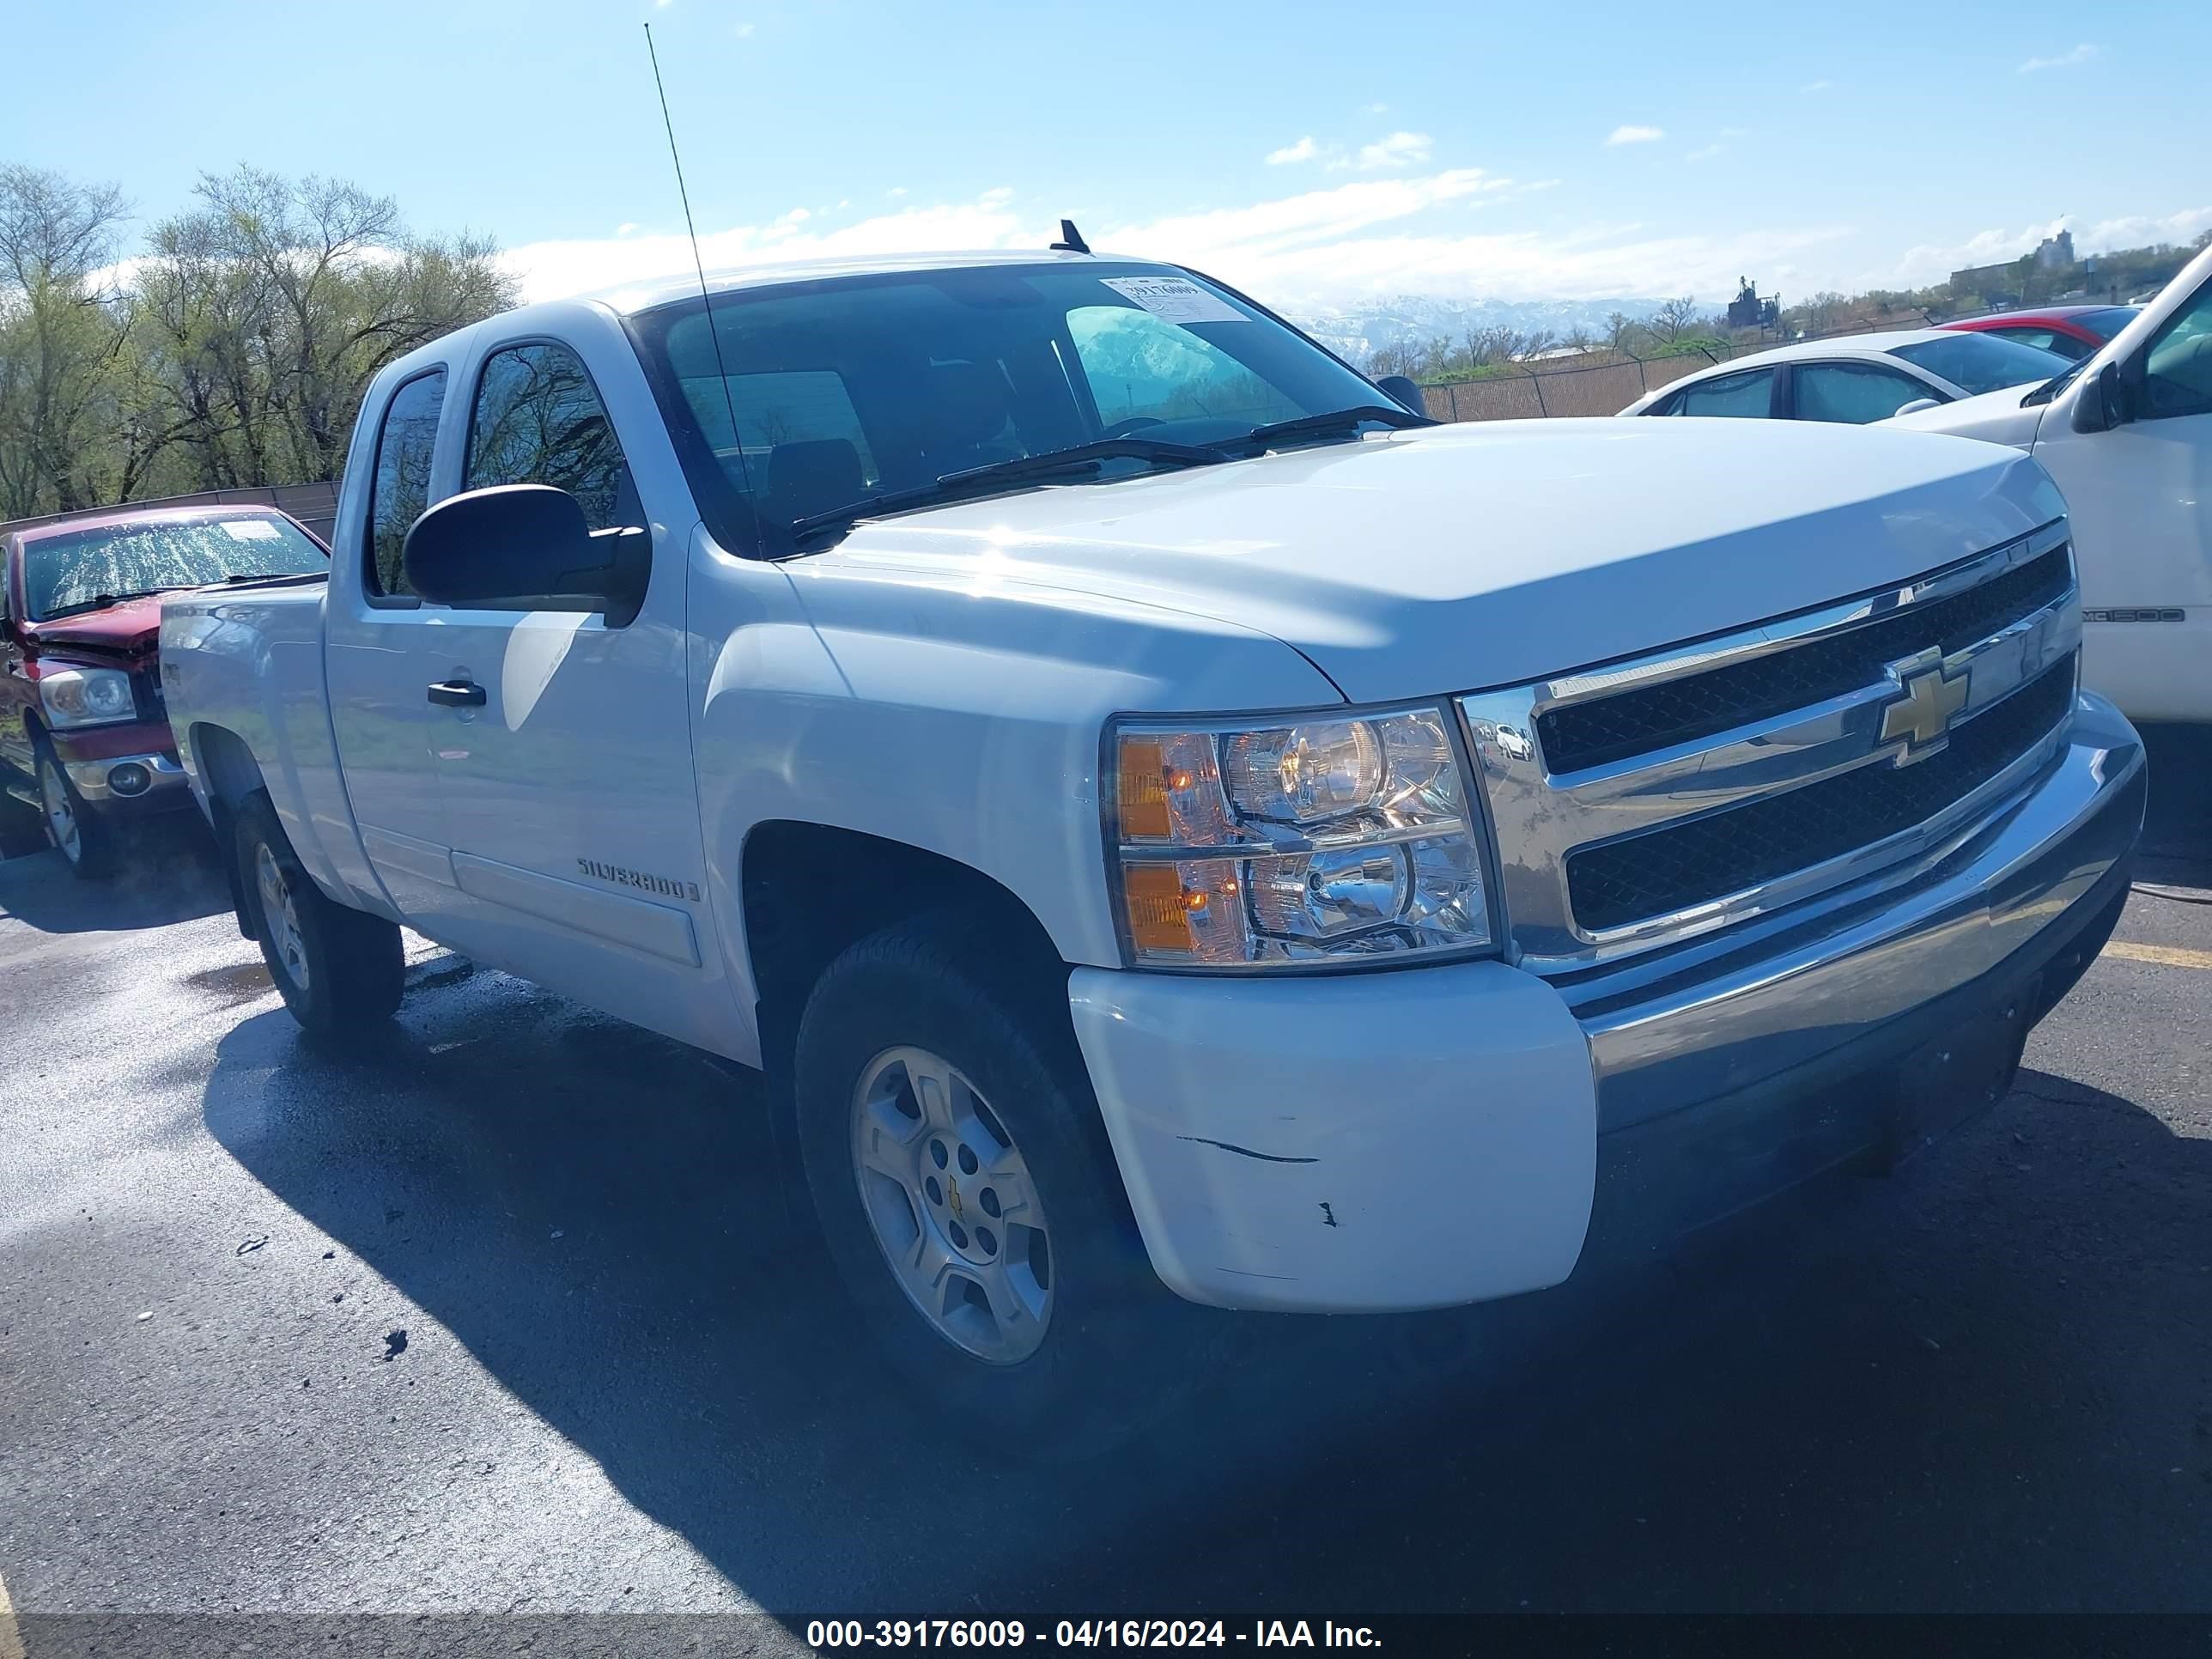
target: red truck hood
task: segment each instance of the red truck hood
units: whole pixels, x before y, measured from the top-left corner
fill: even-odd
[[[102,609],[41,623],[25,623],[24,632],[40,647],[73,646],[136,658],[152,654],[158,646],[161,617],[161,596],[150,595]]]

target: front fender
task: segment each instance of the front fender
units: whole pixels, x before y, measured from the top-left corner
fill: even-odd
[[[694,543],[690,631],[696,748],[711,897],[740,1006],[750,1010],[758,996],[745,945],[738,858],[752,827],[774,819],[814,823],[902,842],[976,869],[1021,900],[1069,963],[1120,965],[1103,851],[1098,773],[1103,729],[1112,714],[1328,707],[1343,702],[1334,685],[1297,651],[1249,629],[1159,607],[1005,583],[982,588],[936,574],[887,575],[822,560],[771,564],[729,558],[702,532]]]

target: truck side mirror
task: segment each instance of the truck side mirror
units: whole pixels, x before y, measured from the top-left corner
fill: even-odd
[[[1419,386],[1407,376],[1389,375],[1380,378],[1376,383],[1380,389],[1411,412],[1425,416],[1429,413]]]
[[[2071,420],[2075,431],[2087,433],[2108,430],[2125,422],[2130,417],[2126,392],[2119,364],[2107,362],[2084,385],[2075,400]]]
[[[642,527],[591,531],[580,503],[569,492],[544,484],[514,484],[466,491],[431,506],[409,529],[403,548],[403,563],[410,586],[424,600],[465,608],[604,613],[609,626],[622,626],[634,619],[643,600],[650,567],[649,535]]]

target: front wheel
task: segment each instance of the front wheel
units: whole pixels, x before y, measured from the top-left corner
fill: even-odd
[[[273,981],[294,1018],[310,1036],[329,1041],[363,1035],[397,1011],[404,988],[404,960],[397,924],[337,903],[322,892],[300,864],[265,795],[255,795],[238,813],[237,849],[251,924]]]
[[[41,744],[36,753],[35,769],[44,830],[48,842],[60,854],[76,877],[98,880],[113,871],[115,829],[88,810],[52,750]]]
[[[946,923],[924,921],[879,933],[850,948],[823,975],[799,1021],[795,1072],[799,1147],[808,1185],[840,1277],[892,1364],[919,1387],[918,1401],[973,1437],[1030,1453],[1079,1455],[1104,1448],[1153,1420],[1207,1370],[1222,1322],[1178,1300],[1160,1284],[1138,1238],[1073,1036],[1052,1025],[1053,1000],[985,966],[994,953]]]

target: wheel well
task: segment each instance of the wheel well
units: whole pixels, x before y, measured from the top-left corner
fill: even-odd
[[[256,938],[246,908],[243,872],[240,867],[235,847],[237,813],[244,800],[264,786],[258,763],[243,739],[227,729],[203,723],[190,729],[191,752],[204,784],[218,856],[225,872],[237,925],[242,938]]]
[[[1060,1023],[1068,1019],[1064,988],[1068,969],[1042,925],[1023,902],[999,882],[965,864],[909,845],[859,832],[793,821],[771,821],[754,827],[743,848],[741,888],[745,936],[757,994],[763,1066],[774,1074],[783,1071],[806,996],[835,957],[864,937],[927,912],[951,912],[973,920],[994,943],[1005,942],[988,967],[1020,996],[1037,1000],[1040,1013],[1048,995]]]

